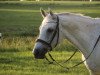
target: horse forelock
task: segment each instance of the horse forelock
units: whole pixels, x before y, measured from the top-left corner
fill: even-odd
[[[43,28],[41,29],[47,28],[45,29],[50,28],[48,27],[54,28],[54,25],[56,25],[51,23],[56,23],[56,20],[55,20],[48,14],[43,20],[41,25],[39,29]],[[47,25],[47,23],[48,23],[48,24]]]

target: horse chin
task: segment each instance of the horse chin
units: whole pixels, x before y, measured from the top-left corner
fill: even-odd
[[[37,59],[44,59],[45,57],[45,55],[40,55],[38,56],[34,56],[36,60]]]
[[[42,51],[41,53],[41,51],[39,52],[38,50],[34,52],[34,55],[35,59],[44,59],[45,57],[46,52],[47,54],[47,50]]]

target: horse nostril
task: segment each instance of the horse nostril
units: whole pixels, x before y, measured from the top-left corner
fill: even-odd
[[[35,57],[36,56],[40,53],[39,52],[38,49],[35,49],[33,53]]]
[[[45,58],[45,53],[46,55],[47,49],[46,51],[43,47],[42,49],[36,49],[32,50],[35,51],[33,53],[35,58],[37,59],[41,59]]]

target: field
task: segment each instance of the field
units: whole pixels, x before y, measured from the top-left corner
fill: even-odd
[[[44,8],[47,12],[48,7],[52,9],[54,13],[55,12],[69,12],[78,13],[85,14],[83,15],[94,17],[92,18],[100,17],[100,2],[60,2],[44,2],[46,1],[40,2],[15,2],[17,1],[3,2],[1,0],[0,5],[0,34],[1,32],[3,37],[0,40],[0,75],[89,75],[89,73],[84,64],[81,65],[68,71],[67,71],[63,68],[55,64],[49,64],[45,59],[43,60],[35,60],[33,55],[32,54],[32,50],[34,46],[35,40],[38,34],[38,28],[41,24],[42,18],[40,14],[40,7]],[[70,56],[76,48],[71,43],[66,40],[67,41],[62,42],[57,48],[56,47],[52,53],[51,51],[51,53],[55,59],[59,62],[65,60],[70,57]],[[64,66],[68,66],[69,67],[74,65],[81,61],[81,54],[82,53],[78,52],[77,53],[72,60],[67,63],[64,64]]]

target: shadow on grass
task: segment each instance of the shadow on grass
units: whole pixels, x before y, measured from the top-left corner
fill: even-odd
[[[26,67],[31,65],[33,61],[34,64],[34,62],[33,57],[29,56],[25,57],[27,56],[23,57],[19,56],[21,57],[17,56],[14,56],[13,53],[10,57],[9,55],[7,59],[7,54],[5,57],[1,57],[0,60],[0,64],[5,64],[5,66],[10,65],[13,66],[18,66],[15,68],[20,67]],[[30,65],[30,63],[31,63],[31,64]],[[5,67],[5,68],[6,68],[7,67]]]
[[[19,52],[19,50],[15,48],[5,49],[7,48],[2,48],[0,49],[0,53],[3,52]]]

